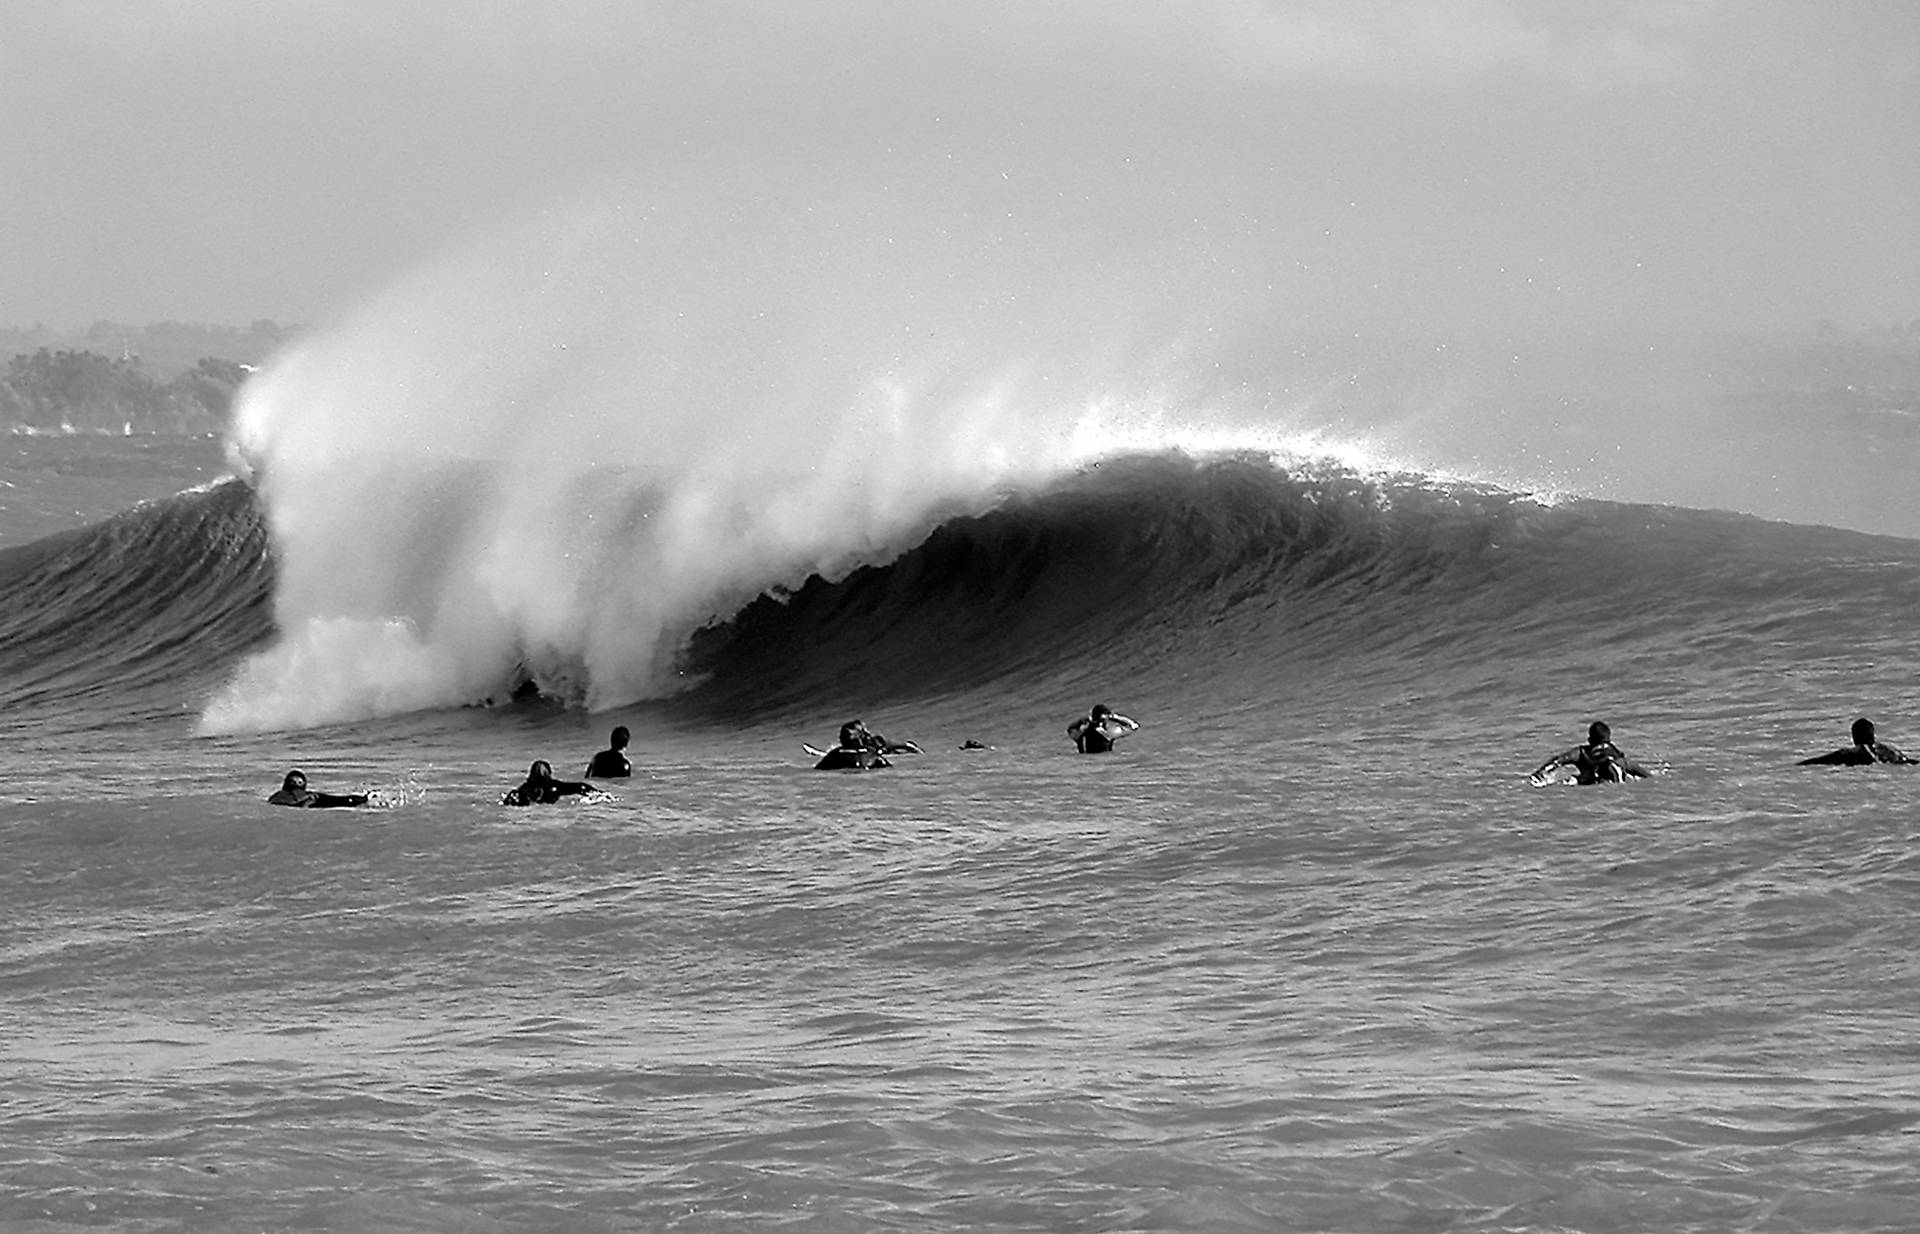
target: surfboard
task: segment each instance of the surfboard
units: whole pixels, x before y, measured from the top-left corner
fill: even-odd
[[[881,754],[900,754],[904,753],[919,754],[924,752],[916,744],[909,742],[891,743]],[[816,758],[824,757],[829,751],[803,742],[803,750],[809,755]]]

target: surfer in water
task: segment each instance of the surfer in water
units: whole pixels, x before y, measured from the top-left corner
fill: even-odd
[[[286,774],[281,789],[266,798],[269,804],[307,808],[359,807],[369,805],[369,796],[365,794],[332,794],[309,790],[305,773],[295,768]]]
[[[824,753],[815,765],[815,769],[877,769],[891,766],[886,754],[921,753],[921,749],[912,741],[893,741],[870,731],[859,718],[841,725],[837,747]]]
[[[585,772],[586,778],[628,778],[631,774],[630,761],[624,752],[630,741],[630,731],[624,726],[618,726],[611,730],[609,748],[594,755]]]
[[[1111,752],[1117,739],[1140,728],[1136,721],[1115,712],[1103,703],[1094,705],[1086,716],[1081,717],[1068,726],[1066,731],[1080,753],[1087,754]]]
[[[1570,749],[1547,760],[1531,774],[1530,779],[1536,783],[1545,783],[1549,773],[1563,766],[1572,766],[1576,773],[1576,783],[1583,785],[1610,782],[1623,782],[1628,779],[1649,777],[1653,773],[1630,759],[1611,742],[1610,728],[1604,721],[1595,721],[1590,725],[1587,743]]]
[[[1803,760],[1797,765],[1864,765],[1876,763],[1913,764],[1920,761],[1907,755],[1896,747],[1876,741],[1875,724],[1870,720],[1861,718],[1854,721],[1851,727],[1852,746]]]
[[[590,783],[560,781],[554,778],[550,764],[544,760],[537,760],[531,764],[527,778],[520,786],[507,792],[501,799],[501,805],[526,806],[538,804],[551,804],[566,796],[585,796],[599,791]]]

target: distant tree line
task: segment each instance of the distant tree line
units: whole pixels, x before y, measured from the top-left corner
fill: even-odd
[[[136,358],[112,358],[89,351],[40,349],[11,357],[0,381],[0,431],[38,430],[106,433],[206,435],[224,430],[235,394],[252,369],[232,360],[204,356],[191,367],[164,379],[150,375]]]
[[[167,320],[138,326],[99,319],[86,327],[54,328],[44,324],[0,326],[0,357],[30,353],[42,348],[52,350],[88,350],[124,360],[138,358],[151,376],[169,377],[194,366],[200,357],[215,356],[258,366],[304,329],[261,318],[244,327]]]

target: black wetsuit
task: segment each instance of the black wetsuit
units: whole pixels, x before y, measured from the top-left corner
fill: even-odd
[[[332,794],[303,790],[296,793],[283,788],[270,796],[267,800],[269,804],[306,808],[330,808],[366,806],[370,800],[366,794]]]
[[[1078,751],[1084,754],[1112,752],[1117,736],[1133,730],[1110,713],[1102,715],[1097,719],[1092,716],[1083,717],[1067,727],[1067,733],[1074,742]],[[1120,731],[1116,733],[1110,733],[1107,728],[1108,722],[1113,722]]]
[[[507,793],[502,797],[502,805],[523,806],[554,803],[564,796],[589,794],[597,791],[590,783],[553,780],[537,781],[530,779]]]
[[[826,752],[815,765],[814,769],[827,770],[858,769],[862,770],[886,768],[892,765],[882,752],[881,745],[869,742],[855,745],[842,745]]]
[[[592,759],[585,773],[588,778],[628,778],[631,774],[631,764],[626,755],[619,749],[609,749],[597,753]]]
[[[1836,750],[1828,754],[1802,760],[1799,765],[1867,765],[1876,763],[1909,764],[1920,762],[1891,745],[1876,742],[1869,745],[1858,745]]]
[[[1620,782],[1630,778],[1645,778],[1649,774],[1645,769],[1634,763],[1617,747],[1610,742],[1584,744],[1567,751],[1541,768],[1537,775],[1557,765],[1571,765],[1576,769],[1577,783],[1584,785],[1609,782]]]
[[[1098,724],[1087,724],[1075,737],[1076,746],[1079,752],[1088,754],[1110,752],[1113,748],[1114,743]]]

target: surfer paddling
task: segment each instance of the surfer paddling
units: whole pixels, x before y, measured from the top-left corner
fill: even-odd
[[[302,808],[330,808],[367,806],[370,799],[367,794],[332,794],[309,790],[305,773],[295,768],[289,771],[284,778],[282,788],[266,798],[269,804]]]
[[[1080,753],[1087,754],[1110,752],[1119,738],[1138,729],[1140,725],[1132,719],[1115,712],[1104,703],[1094,705],[1086,716],[1081,717],[1068,726],[1066,731]]]
[[[854,719],[841,726],[836,747],[822,753],[814,768],[821,770],[850,769],[862,770],[884,768],[892,765],[885,756],[889,754],[909,753],[917,754],[923,751],[912,741],[892,741],[867,729],[862,719]]]
[[[1649,777],[1654,773],[1629,759],[1611,740],[1610,728],[1605,722],[1595,721],[1589,727],[1588,742],[1551,757],[1531,774],[1530,779],[1535,784],[1547,783],[1551,773],[1562,767],[1574,768],[1576,783],[1584,785],[1611,782],[1623,782],[1628,779]]]
[[[551,766],[546,760],[537,760],[531,764],[527,778],[521,785],[503,795],[501,805],[528,806],[538,804],[551,804],[566,796],[583,796],[599,793],[591,783],[562,781],[554,778]]]
[[[1822,755],[1801,760],[1798,765],[1865,765],[1877,763],[1910,764],[1920,762],[1892,745],[1878,742],[1874,723],[1866,718],[1859,718],[1852,723],[1850,734],[1854,745]]]

